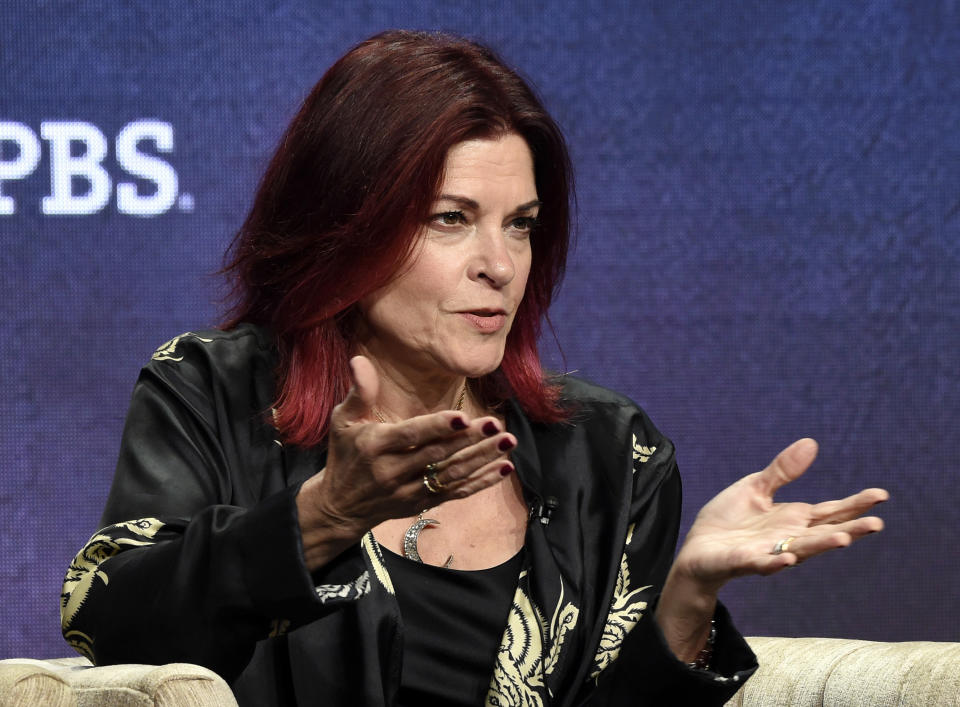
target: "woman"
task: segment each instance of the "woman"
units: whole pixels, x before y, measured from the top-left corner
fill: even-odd
[[[702,510],[674,561],[681,492],[671,444],[636,406],[619,395],[571,378],[545,379],[535,350],[539,327],[563,269],[567,248],[569,163],[561,134],[527,86],[483,47],[450,37],[391,31],[360,44],[332,67],[309,95],[269,167],[233,252],[237,307],[222,330],[182,335],[160,348],[137,381],[103,526],[70,566],[62,603],[64,635],[97,663],[189,661],[209,666],[230,680],[241,704],[723,704],[755,668],[755,659],[716,600],[718,588],[735,575],[772,573],[883,527],[880,519],[860,516],[887,495],[878,488],[822,505],[772,503],[776,488],[800,476],[815,456],[815,443],[803,439],[782,452],[768,468],[726,489]]]

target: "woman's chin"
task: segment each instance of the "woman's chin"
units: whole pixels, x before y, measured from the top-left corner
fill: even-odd
[[[494,365],[466,367],[459,371],[459,375],[462,375],[467,378],[472,379],[481,378],[497,370],[499,366],[499,361]]]
[[[466,357],[454,363],[451,369],[456,371],[458,375],[464,376],[468,378],[480,378],[497,370],[502,362],[502,352],[501,354],[484,357]]]

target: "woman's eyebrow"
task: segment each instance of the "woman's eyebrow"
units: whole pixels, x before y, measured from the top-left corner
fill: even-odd
[[[479,203],[469,198],[461,196],[448,194],[442,194],[438,196],[437,201],[451,201],[455,203],[459,206],[473,210],[479,210]]]
[[[437,197],[437,201],[450,201],[455,203],[459,206],[473,210],[479,210],[480,206],[478,202],[467,197],[449,194],[442,194]],[[535,199],[518,206],[514,211],[519,212],[527,211],[542,206],[542,201]]]
[[[516,209],[517,212],[528,211],[537,208],[541,207],[543,202],[538,199],[535,199],[519,206]]]

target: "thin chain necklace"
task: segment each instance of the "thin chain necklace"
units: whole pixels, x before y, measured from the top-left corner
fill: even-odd
[[[441,525],[438,520],[423,517],[432,507],[421,511],[412,525],[404,532],[402,553],[404,557],[422,563],[417,547],[419,535],[422,530],[428,527]],[[454,409],[461,412],[463,406],[467,387],[465,382]],[[373,411],[375,416],[380,423],[386,422],[379,410],[374,406]],[[451,553],[441,567],[450,568],[453,562],[453,556]]]
[[[461,411],[464,403],[467,387],[466,382],[461,390],[461,391],[454,409],[456,411]],[[384,424],[387,422],[377,407],[374,407],[372,411],[378,422]]]

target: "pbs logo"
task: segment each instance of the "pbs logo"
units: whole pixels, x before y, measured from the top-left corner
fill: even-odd
[[[23,206],[4,191],[8,183],[29,178],[39,168],[42,152],[41,139],[46,143],[49,157],[50,193],[41,199],[40,210],[45,215],[89,215],[101,211],[115,198],[117,212],[135,216],[148,217],[163,214],[175,206],[182,211],[192,211],[194,204],[192,195],[179,193],[178,175],[172,166],[159,155],[173,152],[174,132],[170,123],[145,119],[130,122],[119,131],[113,143],[115,162],[124,174],[137,180],[118,179],[115,184],[104,164],[110,150],[108,138],[96,125],[81,121],[45,121],[41,123],[39,137],[29,126],[14,121],[0,121],[0,216],[12,216]]]

